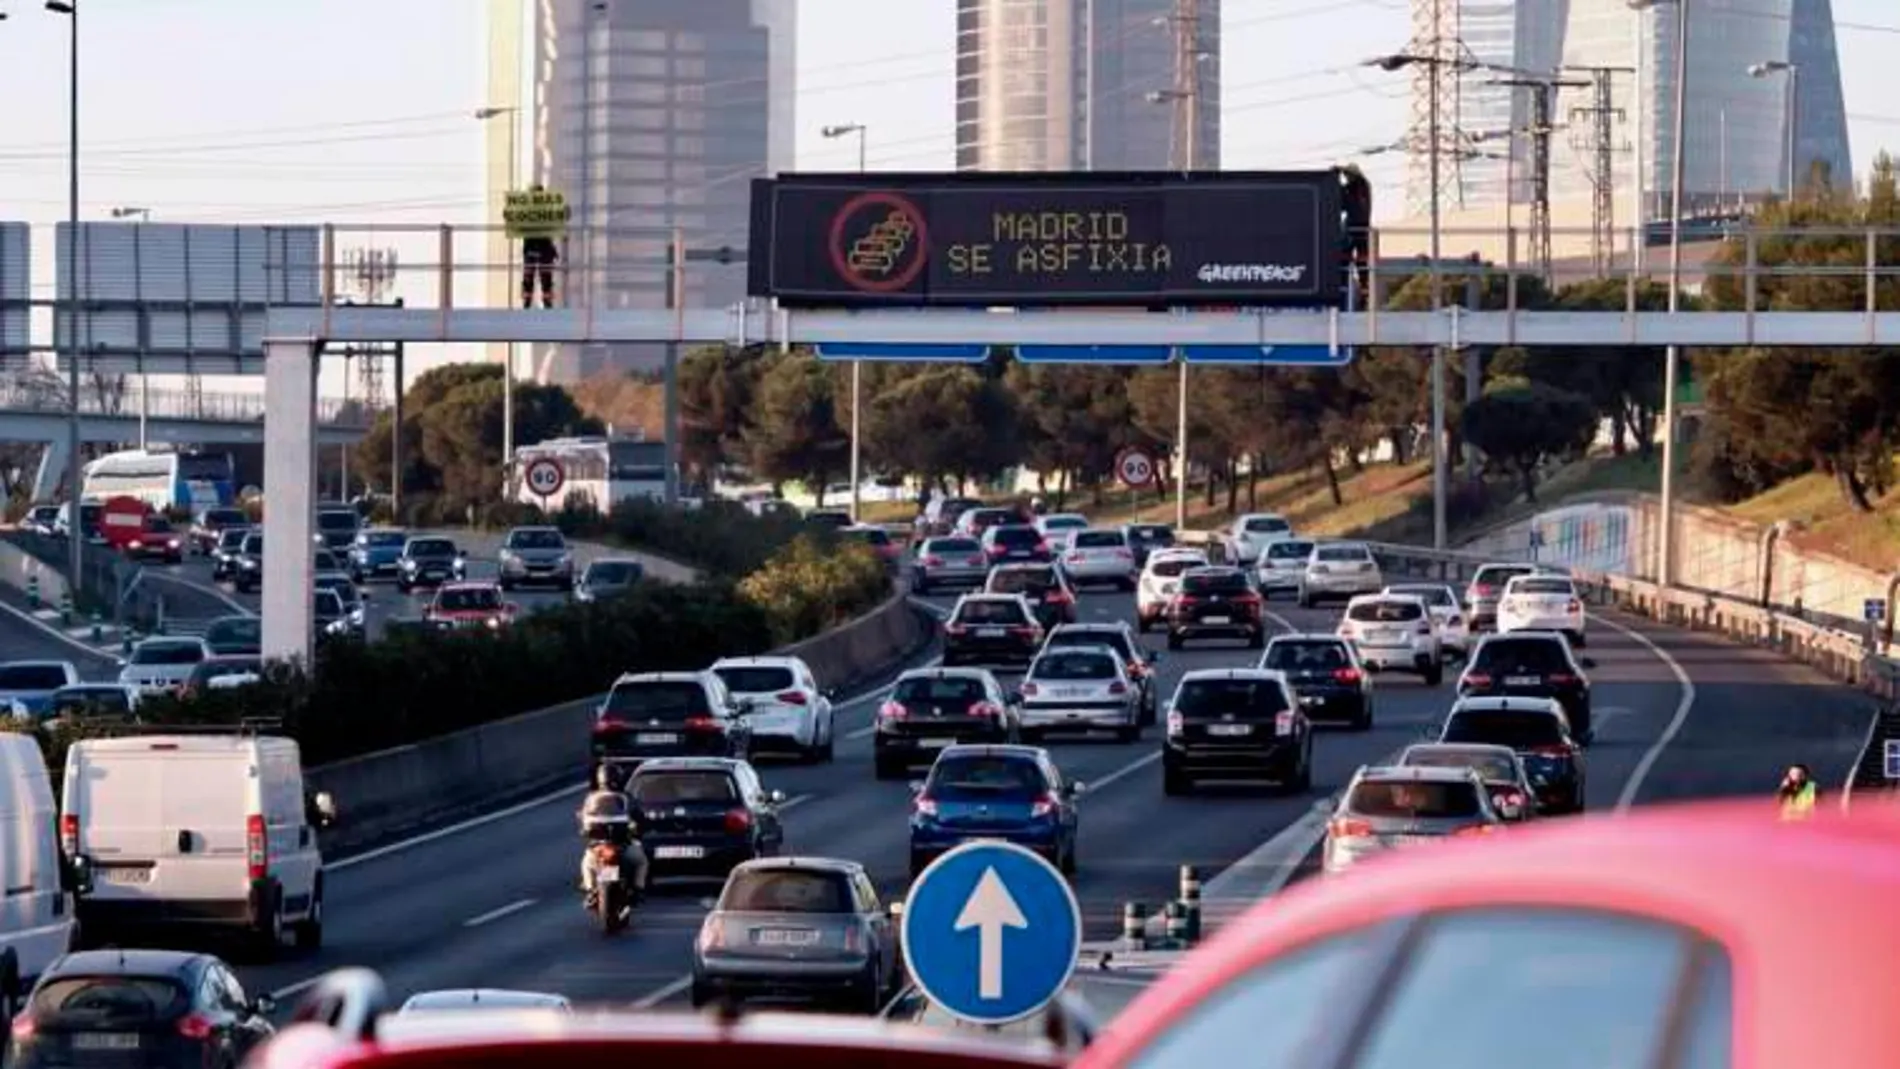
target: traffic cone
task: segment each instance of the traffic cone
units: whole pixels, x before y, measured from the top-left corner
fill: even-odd
[[[59,610],[62,627],[71,627],[73,620],[73,603],[70,591],[62,593]]]
[[[41,605],[39,576],[35,573],[28,576],[27,585],[27,597],[30,609],[37,610]]]
[[[101,614],[96,610],[91,613],[90,620],[90,641],[96,645],[103,641],[103,632]]]

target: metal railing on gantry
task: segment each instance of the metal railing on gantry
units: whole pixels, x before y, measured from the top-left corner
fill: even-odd
[[[90,383],[82,384],[79,409],[84,415],[214,423],[259,423],[265,419],[266,410],[264,393],[200,392],[194,393],[181,390],[153,390],[142,398],[139,384],[128,380],[123,388],[95,389]],[[61,415],[70,411],[64,384],[38,376],[0,375],[0,416],[11,411]],[[327,427],[366,428],[373,423],[378,409],[360,402],[329,398],[318,401],[318,423]]]

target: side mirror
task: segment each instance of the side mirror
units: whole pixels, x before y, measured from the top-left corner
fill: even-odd
[[[1588,657],[1579,658],[1579,666],[1586,669],[1594,669],[1598,667],[1597,662],[1594,658]]]
[[[254,1014],[268,1017],[276,1012],[277,1006],[275,999],[267,994],[259,994],[252,1000],[251,1009]]]
[[[337,808],[333,796],[326,792],[317,792],[312,801],[312,809],[316,818],[314,822],[319,829],[326,829],[334,826],[338,818]]]
[[[787,799],[787,795],[781,790],[772,790],[768,792],[767,798],[770,803],[774,805],[782,805]]]
[[[822,690],[821,694],[825,699],[833,701],[837,700],[841,694],[841,688],[833,686]]]
[[[122,668],[127,667],[129,663],[127,659],[122,657],[116,657],[113,659],[115,666]]]
[[[924,789],[925,785],[923,781],[911,781],[908,786],[910,792],[914,795],[921,794]]]

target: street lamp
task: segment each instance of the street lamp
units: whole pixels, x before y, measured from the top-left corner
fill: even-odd
[[[139,449],[145,450],[149,448],[150,388],[149,374],[141,358],[139,373],[140,397],[139,428]],[[110,217],[116,220],[121,220],[136,217],[140,223],[150,222],[151,209],[143,207],[122,206],[110,209]]]
[[[512,478],[514,455],[514,369],[516,350],[514,342],[504,344],[503,456],[502,463],[503,480],[502,495],[506,500],[513,489]],[[518,106],[486,106],[475,110],[472,114],[475,121],[484,122],[507,116],[508,193],[514,191],[518,181],[518,151],[516,143],[516,121],[513,117],[519,112]],[[509,249],[503,269],[511,276],[513,272],[512,245],[504,239],[504,245]]]
[[[1189,468],[1188,431],[1189,403],[1189,368],[1184,354],[1177,351],[1177,398],[1176,455],[1174,469],[1175,493],[1175,524],[1177,529],[1186,529]],[[1184,159],[1178,161],[1183,174],[1193,171],[1197,150],[1198,108],[1194,106],[1196,92],[1174,89],[1148,91],[1145,100],[1152,105],[1188,102],[1183,139]],[[1157,26],[1169,22],[1166,16],[1155,20]]]
[[[69,406],[68,504],[69,508],[70,589],[76,593],[81,589],[84,526],[79,520],[82,483],[80,410],[79,275],[80,235],[79,198],[79,28],[76,0],[46,0],[45,9],[69,20],[68,135],[68,198],[69,252],[67,262],[67,343]]]
[[[1758,79],[1766,78],[1778,73],[1786,74],[1785,91],[1785,130],[1786,194],[1791,202],[1796,195],[1798,174],[1797,160],[1798,98],[1799,65],[1786,61],[1768,61],[1751,65],[1748,69],[1751,76]]]
[[[861,438],[862,360],[855,359],[851,362],[850,385],[850,451],[849,456],[850,514],[854,524],[861,521],[861,463],[862,457]],[[825,125],[821,130],[821,136],[828,140],[855,135],[858,149],[858,170],[862,175],[867,169],[866,149],[868,129],[863,123]]]

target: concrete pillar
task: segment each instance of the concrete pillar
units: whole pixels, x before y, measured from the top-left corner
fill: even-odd
[[[265,339],[265,462],[264,552],[262,586],[262,653],[265,658],[300,660],[308,665],[313,649],[313,584],[318,344],[314,339]]]
[[[66,474],[68,444],[62,437],[45,443],[35,480],[32,500],[37,503],[50,503],[61,499],[60,489]]]

